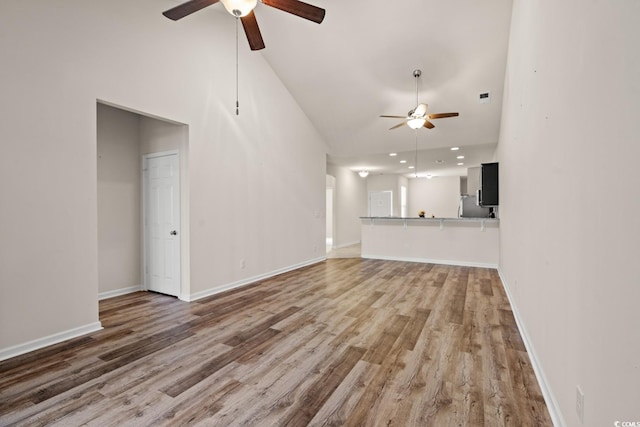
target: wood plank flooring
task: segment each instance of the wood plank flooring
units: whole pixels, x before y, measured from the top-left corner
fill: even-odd
[[[496,270],[351,258],[333,259],[238,289],[190,303],[154,293],[139,292],[102,301],[99,308],[103,331],[0,362],[0,425],[129,426],[163,425],[254,426],[552,426],[550,418]]]

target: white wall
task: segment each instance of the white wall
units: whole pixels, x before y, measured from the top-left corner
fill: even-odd
[[[189,295],[197,296],[260,276],[317,260],[324,256],[324,231],[326,148],[320,136],[259,53],[249,51],[245,42],[240,47],[241,115],[235,116],[235,21],[222,11],[203,10],[181,22],[171,22],[160,13],[176,4],[171,0],[108,1],[104,2],[72,0],[57,2],[38,0],[29,2],[5,1],[0,5],[0,55],[3,59],[0,87],[0,139],[4,151],[0,161],[2,203],[0,261],[0,355],[2,350],[78,328],[98,328],[98,273],[96,131],[96,99],[188,125],[189,241],[190,269]]]
[[[175,150],[184,152],[180,154],[187,154],[185,141],[188,137],[185,130],[187,126],[168,122],[149,117],[141,116],[139,126],[140,150],[140,154],[147,154]],[[188,158],[188,154],[182,157]]]
[[[613,426],[615,421],[640,421],[640,309],[640,288],[636,261],[640,252],[640,223],[634,214],[640,211],[640,199],[630,183],[638,181],[638,171],[632,161],[640,156],[638,121],[640,114],[640,51],[638,47],[640,2],[629,0],[606,2],[567,0],[560,2],[534,2],[515,0],[498,156],[500,162],[501,272],[541,368],[558,410],[568,426]],[[580,423],[575,409],[576,385],[584,391],[584,424]]]
[[[441,218],[457,218],[460,199],[460,178],[456,176],[443,176],[430,179],[416,178],[409,179],[408,198],[408,216],[413,217],[417,217],[420,210],[425,211],[425,216],[429,217],[433,216]]]
[[[349,169],[335,166],[327,166],[327,173],[335,177],[334,192],[334,230],[333,243],[334,247],[341,247],[359,243],[361,239],[360,232],[361,222],[359,218],[367,215],[367,197],[366,180],[362,178],[355,172]]]
[[[141,175],[139,115],[103,105],[97,105],[97,178],[98,216],[98,277],[99,293],[103,294],[133,287],[139,287],[142,283],[142,250]]]

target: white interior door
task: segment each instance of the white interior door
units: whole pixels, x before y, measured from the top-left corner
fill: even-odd
[[[158,153],[145,156],[144,160],[145,222],[145,289],[171,295],[179,296],[180,292],[180,203],[179,180],[179,159],[176,153],[168,154]]]
[[[370,191],[369,194],[369,217],[388,217],[393,215],[392,198],[392,191]]]

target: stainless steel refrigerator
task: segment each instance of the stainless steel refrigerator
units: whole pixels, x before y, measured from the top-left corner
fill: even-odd
[[[459,211],[459,217],[464,218],[489,218],[491,214],[491,208],[478,206],[477,201],[477,195],[463,195],[461,197]]]

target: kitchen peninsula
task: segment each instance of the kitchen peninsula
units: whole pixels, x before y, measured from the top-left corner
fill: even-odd
[[[367,258],[456,265],[497,268],[499,253],[499,219],[485,218],[425,218],[377,217],[361,217],[361,231],[362,257]]]

